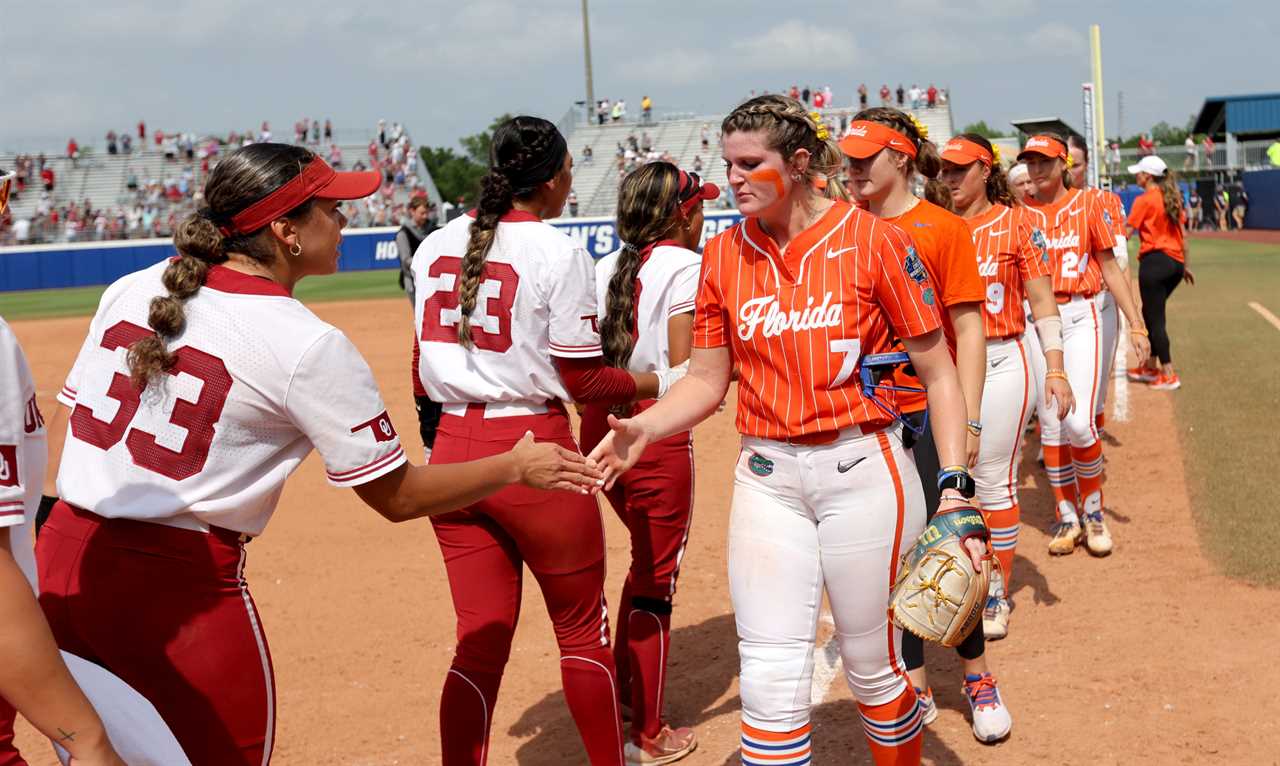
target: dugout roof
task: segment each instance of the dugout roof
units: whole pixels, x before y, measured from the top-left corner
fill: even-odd
[[[1075,136],[1083,138],[1082,134],[1069,125],[1059,117],[1039,117],[1014,120],[1010,123],[1026,138],[1042,132],[1054,132],[1066,137]]]
[[[1205,99],[1203,106],[1192,128],[1192,132],[1220,136],[1226,133],[1257,136],[1280,135],[1280,93],[1259,94],[1210,97]]]

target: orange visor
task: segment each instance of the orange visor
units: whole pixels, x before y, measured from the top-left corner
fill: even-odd
[[[1035,153],[1050,158],[1067,159],[1068,155],[1066,146],[1061,141],[1046,135],[1035,135],[1028,140],[1022,151],[1018,154],[1018,159],[1022,160],[1028,153]]]
[[[993,163],[993,155],[983,147],[976,143],[963,138],[953,138],[942,148],[941,158],[956,165],[967,166],[977,161],[989,168]]]
[[[913,158],[917,157],[917,148],[914,142],[901,133],[887,126],[872,121],[858,120],[851,124],[847,133],[839,142],[839,147],[845,155],[855,159],[864,159],[872,156],[884,148],[891,148],[904,153]]]

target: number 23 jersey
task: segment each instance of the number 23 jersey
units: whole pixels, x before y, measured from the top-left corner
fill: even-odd
[[[261,533],[277,503],[284,481],[314,446],[321,454],[329,481],[336,486],[358,486],[394,470],[407,461],[369,368],[352,343],[337,329],[321,320],[273,281],[212,265],[203,287],[184,303],[186,329],[165,345],[177,358],[169,372],[157,374],[140,394],[128,378],[127,346],[151,333],[147,323],[149,300],[166,292],[161,280],[167,261],[118,279],[104,294],[83,346],[57,399],[72,410],[58,478],[61,499],[109,518],[133,518],[200,530],[212,525],[252,535]]]
[[[551,357],[586,358],[602,355],[597,326],[594,263],[585,250],[563,233],[530,214],[514,210],[501,217],[486,259],[471,317],[472,350],[458,344],[459,282],[473,218],[470,214],[458,217],[429,236],[415,253],[412,266],[415,284],[415,319],[421,351],[419,378],[431,399],[440,403],[545,402],[552,399],[571,400]]]

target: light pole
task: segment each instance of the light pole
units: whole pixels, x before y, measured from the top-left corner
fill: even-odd
[[[586,88],[586,104],[585,108],[587,125],[591,125],[591,116],[596,108],[596,103],[594,98],[590,38],[589,31],[588,0],[582,0],[582,18],[583,30]]]

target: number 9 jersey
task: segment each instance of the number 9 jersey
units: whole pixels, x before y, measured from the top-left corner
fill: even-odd
[[[473,216],[460,216],[430,235],[416,251],[412,266],[416,288],[415,318],[421,347],[420,378],[431,400],[442,403],[545,402],[552,399],[571,400],[551,357],[588,358],[602,355],[597,328],[594,263],[586,251],[563,233],[529,213],[512,209],[499,220],[486,260],[471,319],[472,350],[459,345],[457,325],[460,318],[458,286]]]
[[[407,461],[368,366],[351,342],[338,330],[321,320],[274,281],[211,265],[204,285],[184,303],[186,329],[165,345],[177,360],[167,373],[156,374],[142,393],[130,381],[126,356],[129,345],[152,332],[146,323],[151,299],[167,293],[161,281],[167,261],[121,278],[107,289],[58,400],[72,410],[57,484],[61,499],[104,517],[138,519],[204,531],[211,525],[254,536],[261,533],[275,507],[285,480],[314,446],[321,454],[329,481],[337,487],[355,486],[376,479]]]

